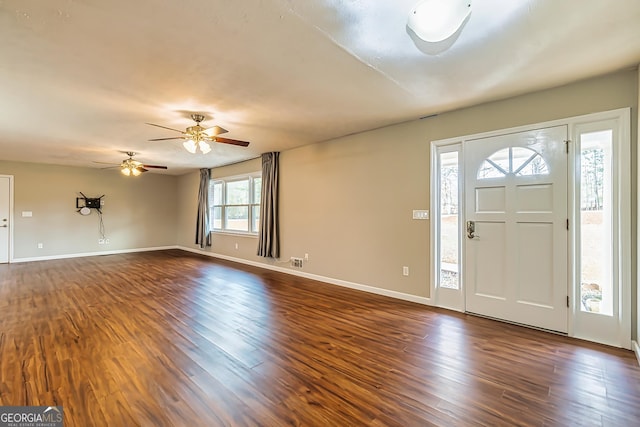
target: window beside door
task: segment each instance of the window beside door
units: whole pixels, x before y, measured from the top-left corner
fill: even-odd
[[[580,201],[580,306],[582,311],[613,315],[613,241],[612,168],[613,129],[598,131],[581,133],[579,137]]]
[[[459,249],[460,233],[459,219],[460,215],[460,204],[459,189],[460,183],[459,146],[453,147],[442,147],[438,150],[439,184],[437,190],[439,194],[439,206],[437,206],[438,217],[438,264],[437,269],[439,273],[437,279],[439,288],[460,289],[460,253]]]

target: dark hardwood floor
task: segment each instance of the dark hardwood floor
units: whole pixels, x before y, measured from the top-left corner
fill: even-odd
[[[548,425],[623,426],[640,425],[640,369],[633,353],[488,320],[360,292],[290,276],[177,251],[168,251],[0,265],[0,405],[63,405],[65,426],[399,426]]]

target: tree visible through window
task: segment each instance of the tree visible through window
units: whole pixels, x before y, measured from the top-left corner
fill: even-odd
[[[603,206],[603,194],[605,154],[604,149],[599,147],[593,147],[582,150],[581,155],[581,210],[602,210]]]
[[[581,310],[606,315],[613,315],[613,226],[613,203],[611,191],[612,176],[612,166],[613,134],[611,130],[584,133],[580,135],[580,226]]]
[[[439,153],[440,180],[439,225],[439,263],[440,267],[439,286],[443,288],[458,289],[460,284],[459,269],[459,194],[458,190],[459,180],[459,153],[455,151]]]

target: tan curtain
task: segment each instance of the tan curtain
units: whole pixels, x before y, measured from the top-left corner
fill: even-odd
[[[278,203],[278,184],[279,152],[262,153],[262,183],[260,213],[259,241],[257,255],[262,257],[279,258],[279,226]]]
[[[211,246],[211,240],[209,210],[209,200],[208,200],[210,176],[210,169],[200,169],[200,183],[198,197],[198,202],[196,228],[196,234],[195,243],[197,244],[203,249]]]

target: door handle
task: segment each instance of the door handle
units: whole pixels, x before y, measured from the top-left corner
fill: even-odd
[[[0,228],[6,228],[9,226],[5,224],[5,225],[0,226]]]
[[[479,236],[475,234],[475,221],[467,221],[466,224],[467,237],[470,239],[479,238]]]

